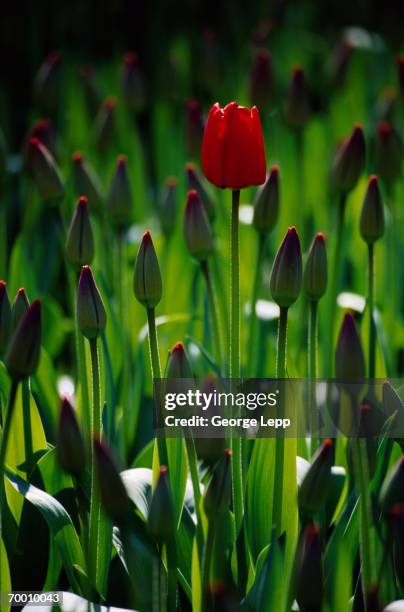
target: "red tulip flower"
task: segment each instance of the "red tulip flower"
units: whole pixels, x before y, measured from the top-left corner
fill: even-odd
[[[218,103],[214,104],[211,109],[206,123],[202,145],[202,169],[207,179],[217,187],[237,190],[251,186],[263,184],[266,178],[266,163],[261,124],[258,110],[255,106],[250,109],[240,106],[235,101],[230,103],[222,109]]]

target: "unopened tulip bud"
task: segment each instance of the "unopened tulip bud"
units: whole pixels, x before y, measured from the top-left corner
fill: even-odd
[[[140,70],[139,61],[137,54],[130,52],[126,52],[123,57],[122,70],[122,88],[124,99],[130,111],[136,113],[142,110],[145,104],[145,85],[143,77]]]
[[[294,129],[302,129],[307,122],[310,116],[310,97],[305,73],[302,67],[296,67],[293,71],[288,90],[285,111],[285,119],[289,126]]]
[[[192,99],[187,101],[186,106],[186,139],[188,154],[192,159],[199,159],[201,148],[204,129],[204,122],[202,109],[198,101]]]
[[[213,470],[213,474],[207,486],[203,501],[204,509],[206,515],[208,519],[214,521],[221,514],[229,508],[231,496],[231,457],[232,453],[231,449],[226,449],[223,456],[215,466]]]
[[[60,75],[60,67],[61,55],[57,52],[53,52],[48,55],[40,67],[35,80],[34,92],[37,103],[40,109],[47,114],[53,115],[57,112],[59,101]]]
[[[212,438],[206,437],[195,437],[194,440],[195,447],[199,459],[202,460],[211,466],[219,460],[223,455],[226,445],[226,441],[224,437],[216,437]],[[217,393],[219,389],[219,380],[212,375],[208,375],[202,380],[201,392],[207,394],[207,395]],[[205,414],[210,418],[220,413],[220,409],[210,405]]]
[[[79,71],[83,88],[84,100],[88,115],[92,117],[96,115],[101,105],[101,98],[97,83],[95,77],[94,72],[91,66],[83,66]]]
[[[30,140],[34,138],[38,139],[45,147],[50,152],[53,157],[55,157],[55,140],[50,119],[39,119],[29,130],[24,142],[22,154],[23,154],[23,160],[24,166],[32,175],[33,169],[29,167],[29,158],[28,151]]]
[[[312,460],[308,469],[299,487],[298,498],[299,507],[302,512],[307,515],[312,516],[321,510],[326,503],[329,492],[329,486],[331,470],[334,460],[334,452],[332,440],[326,439],[318,449]]]
[[[193,377],[191,366],[184,347],[182,343],[178,342],[174,346],[170,353],[169,357],[167,370],[166,375],[166,379],[175,379],[179,378],[185,379],[189,379]]]
[[[362,206],[360,221],[360,231],[363,239],[368,245],[372,244],[378,240],[383,236],[385,229],[384,209],[377,178],[376,176],[371,176],[369,180],[368,186]]]
[[[159,265],[150,232],[146,232],[143,236],[141,244],[137,255],[135,264],[133,285],[135,297],[141,304],[147,308],[155,308],[160,301],[162,296],[162,282]]]
[[[351,312],[347,312],[344,317],[338,337],[335,358],[335,366],[336,378],[343,383],[359,383],[363,382],[365,375],[365,363],[363,351],[359,335],[356,326],[354,318]]]
[[[268,108],[273,94],[274,80],[272,61],[270,53],[265,49],[259,49],[254,56],[250,74],[250,98],[251,104],[257,106],[261,112],[265,112]]]
[[[34,374],[39,364],[41,340],[41,304],[39,300],[34,300],[20,321],[11,338],[5,358],[5,363],[11,378],[15,381],[18,381]]]
[[[80,152],[75,152],[72,157],[73,165],[73,176],[74,192],[76,197],[85,196],[87,197],[92,210],[100,212],[102,208],[103,197],[102,194],[103,190],[100,181],[93,168]]]
[[[264,185],[258,188],[255,198],[254,205],[253,225],[259,233],[265,235],[273,230],[277,222],[279,214],[280,192],[279,166],[272,166],[266,181]]]
[[[199,174],[195,165],[191,163],[186,164],[187,183],[189,189],[195,189],[198,193],[201,199],[205,209],[207,215],[210,222],[213,223],[215,216],[215,211],[213,203],[209,194],[205,187],[201,177]]]
[[[355,186],[364,169],[365,163],[365,142],[362,127],[358,124],[356,124],[350,136],[345,139],[338,148],[332,165],[331,174],[333,183],[337,190],[346,193],[352,190]]]
[[[295,302],[299,295],[301,287],[302,277],[302,260],[300,242],[298,234],[295,227],[288,228],[288,230],[278,250],[273,264],[270,282],[270,288],[273,299],[281,308],[288,308]]]
[[[56,163],[50,152],[46,148],[37,138],[31,138],[28,146],[27,157],[27,163],[32,170],[34,181],[38,189],[39,194],[42,199],[48,202],[57,202],[63,199],[64,195],[64,183]]]
[[[101,152],[104,152],[110,148],[116,141],[116,109],[117,101],[115,97],[108,97],[103,103],[97,116],[95,128],[95,140],[98,147],[100,148]]]
[[[207,216],[201,200],[196,190],[189,190],[187,198],[184,220],[184,234],[187,247],[191,255],[198,261],[204,261],[211,255],[214,249],[214,242],[212,230]]]
[[[173,502],[169,479],[168,471],[166,466],[161,466],[156,486],[150,504],[147,522],[150,535],[158,542],[165,542],[171,538],[175,532],[175,523]]]
[[[174,231],[176,226],[177,208],[177,187],[178,183],[177,179],[173,177],[168,177],[160,200],[160,204],[159,208],[161,228],[163,233],[167,238],[171,236]]]
[[[82,269],[79,280],[77,295],[77,320],[79,329],[86,338],[90,340],[97,338],[104,330],[106,325],[106,313],[102,299],[89,266],[85,265]]]
[[[66,242],[66,256],[68,260],[72,265],[81,267],[86,264],[91,264],[94,257],[94,247],[93,234],[88,209],[88,202],[87,197],[83,196],[79,198],[68,232]]]
[[[25,314],[29,308],[29,301],[26,293],[24,288],[20,288],[17,293],[14,299],[12,306],[12,328],[14,331],[17,327],[20,321]]]
[[[109,215],[114,226],[118,228],[122,228],[127,227],[131,223],[133,212],[133,206],[132,189],[128,169],[126,156],[120,155],[118,158],[114,174],[112,178],[109,193],[107,199],[107,204]]]
[[[336,87],[341,86],[344,84],[349,63],[353,50],[352,44],[348,40],[344,38],[338,44],[335,48],[331,56],[328,67],[328,71],[332,82]]]
[[[76,477],[78,477],[84,471],[86,462],[86,453],[83,439],[74,410],[67,398],[63,398],[62,402],[57,435],[56,453],[58,462],[64,471]]]
[[[387,475],[382,486],[379,499],[382,512],[386,514],[390,512],[394,505],[404,503],[404,455],[399,460]]]
[[[116,466],[109,448],[101,441],[96,437],[93,442],[94,448],[95,463],[100,496],[102,505],[105,512],[113,522],[119,525],[127,523],[131,516],[133,506]]]
[[[401,176],[404,150],[402,141],[398,133],[392,125],[386,121],[381,121],[378,126],[375,139],[375,163],[377,172],[380,177],[387,182],[393,182]]]
[[[8,294],[7,287],[6,283],[2,280],[0,280],[0,358],[2,358],[7,348],[9,342],[12,329],[12,320],[11,307]]]
[[[401,96],[404,96],[404,55],[399,55],[397,58],[397,73],[399,89]]]
[[[315,301],[319,300],[325,293],[327,286],[328,269],[326,248],[324,234],[322,233],[317,233],[311,245],[304,270],[303,279],[303,288],[308,298]]]
[[[322,557],[322,552],[319,528],[315,525],[310,525],[305,528],[297,553],[296,578],[296,599],[299,605],[299,609],[315,612],[321,612],[324,594],[324,581]]]

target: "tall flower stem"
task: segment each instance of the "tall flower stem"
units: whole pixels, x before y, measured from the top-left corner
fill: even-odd
[[[309,389],[310,395],[309,402],[310,408],[311,454],[313,454],[317,445],[316,437],[313,435],[317,428],[316,390],[317,367],[318,317],[318,301],[314,300],[309,300],[309,315],[308,338],[308,369]]]
[[[91,458],[91,493],[90,508],[89,531],[89,556],[91,560],[90,565],[92,572],[93,584],[97,585],[99,570],[98,566],[99,560],[100,532],[100,516],[101,508],[99,495],[97,487],[95,468],[94,445],[92,445]],[[92,370],[92,384],[93,390],[91,424],[91,430],[92,436],[96,435],[100,437],[102,428],[101,402],[100,393],[100,372],[97,339],[90,339],[90,347]]]
[[[359,498],[359,510],[360,514],[359,533],[359,539],[361,562],[361,578],[363,595],[365,607],[365,612],[368,612],[367,599],[374,586],[375,568],[373,541],[371,535],[371,499],[369,495],[369,485],[370,481],[365,439],[357,438],[352,439],[352,443],[354,467],[357,490]],[[353,410],[357,409],[354,404]]]
[[[338,208],[338,212],[336,232],[336,240],[334,254],[332,273],[330,281],[329,301],[328,340],[326,356],[327,362],[326,375],[331,376],[333,356],[333,334],[336,311],[336,305],[338,286],[342,265],[342,248],[345,214],[347,197],[347,193],[344,192],[340,194],[340,199]]]
[[[211,607],[210,578],[210,572],[214,547],[215,533],[216,521],[210,520],[208,524],[207,536],[203,558],[202,569],[202,584],[203,596],[202,598],[203,604],[202,608],[203,612],[210,612]]]
[[[149,347],[151,367],[152,377],[153,380],[162,378],[158,346],[157,332],[155,320],[155,308],[147,308],[148,325],[149,335],[148,333],[149,341]],[[166,442],[164,438],[158,437],[157,439],[157,443],[160,465],[168,465],[168,456]]]
[[[27,479],[28,481],[33,456],[32,429],[30,406],[30,383],[29,378],[22,380],[22,395],[23,417],[24,442],[25,448],[25,458]]]
[[[375,377],[376,361],[376,333],[374,317],[374,245],[369,243],[368,248],[368,297],[369,319],[369,354],[368,358],[369,360],[368,364],[369,378],[372,379]]]
[[[282,508],[283,486],[284,460],[284,451],[285,441],[283,436],[279,435],[276,439],[275,446],[274,490],[273,501],[273,523],[275,526],[279,536],[282,529]],[[287,323],[288,309],[281,306],[278,330],[276,375],[278,379],[284,379],[286,375],[286,356],[287,334]],[[284,408],[279,405],[280,413]]]
[[[212,327],[213,341],[213,345],[215,349],[217,363],[223,371],[223,356],[221,332],[219,323],[216,299],[209,267],[207,260],[201,261],[201,268],[205,280],[210,310]]]
[[[257,256],[253,283],[250,306],[250,317],[249,334],[247,352],[247,367],[246,372],[248,376],[254,377],[256,374],[256,361],[255,357],[256,339],[256,325],[257,321],[256,312],[256,305],[262,274],[262,267],[264,255],[267,236],[264,234],[260,234],[258,240]]]
[[[12,417],[14,410],[18,386],[18,382],[12,381],[8,399],[7,411],[4,418],[1,438],[0,453],[0,538],[3,538],[3,524],[6,501],[6,495],[4,479],[4,466],[10,433]]]
[[[201,496],[198,473],[197,460],[197,456],[194,442],[191,431],[189,429],[188,434],[185,438],[188,462],[194,496],[194,506],[196,518],[197,519],[196,532],[197,541],[199,552],[202,553],[204,540],[202,523],[201,506]]]
[[[240,376],[240,310],[239,267],[239,212],[240,190],[232,190],[231,240],[231,307],[230,336],[230,379],[238,379]],[[242,456],[242,444],[241,438],[232,436],[231,445],[233,454],[232,469],[233,499],[235,519],[236,533],[237,534],[241,526],[243,514],[243,489]]]

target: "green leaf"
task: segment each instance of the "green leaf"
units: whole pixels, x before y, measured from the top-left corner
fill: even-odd
[[[195,538],[193,542],[192,555],[192,608],[193,612],[201,612],[202,608],[202,595],[201,572],[201,566],[198,552],[198,548],[196,538]]]
[[[259,612],[262,610],[276,610],[281,611],[285,609],[287,594],[287,582],[285,574],[285,564],[283,548],[279,541],[273,538],[271,545],[264,548],[260,554],[257,562],[256,577],[252,587],[243,602],[243,608]]]

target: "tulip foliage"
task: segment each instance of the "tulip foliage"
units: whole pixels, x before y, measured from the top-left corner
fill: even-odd
[[[206,34],[199,54],[182,39],[151,80],[143,56],[127,51],[119,62],[76,69],[77,54],[52,53],[44,60],[32,85],[34,92],[26,135],[18,145],[8,136],[14,113],[1,117],[8,138],[0,138],[0,596],[11,591],[63,592],[66,610],[119,608],[147,612],[278,611],[325,612],[401,610],[404,597],[404,438],[390,434],[393,424],[404,430],[404,293],[401,281],[403,202],[404,59],[391,57],[379,40],[343,37],[324,59],[329,42],[314,39],[301,50],[291,33],[281,28],[268,43],[263,32],[254,32],[255,45],[233,65],[211,32]],[[318,404],[346,417],[348,425],[333,435],[249,437],[222,428],[217,437],[192,437],[186,425],[174,437],[155,427],[155,409],[163,390],[177,391],[183,379],[210,394],[244,379],[305,379],[308,428],[319,424]],[[316,388],[317,379],[351,385],[343,401]],[[392,108],[377,98],[394,79],[397,91]],[[287,395],[277,407],[279,417],[294,399]],[[290,48],[300,60],[302,65],[290,66]],[[381,380],[379,394],[367,380]],[[192,405],[185,405],[180,416],[192,414]],[[192,80],[184,68],[194,61]],[[10,605],[1,599],[0,610],[8,612]],[[221,62],[230,62],[221,78]]]

